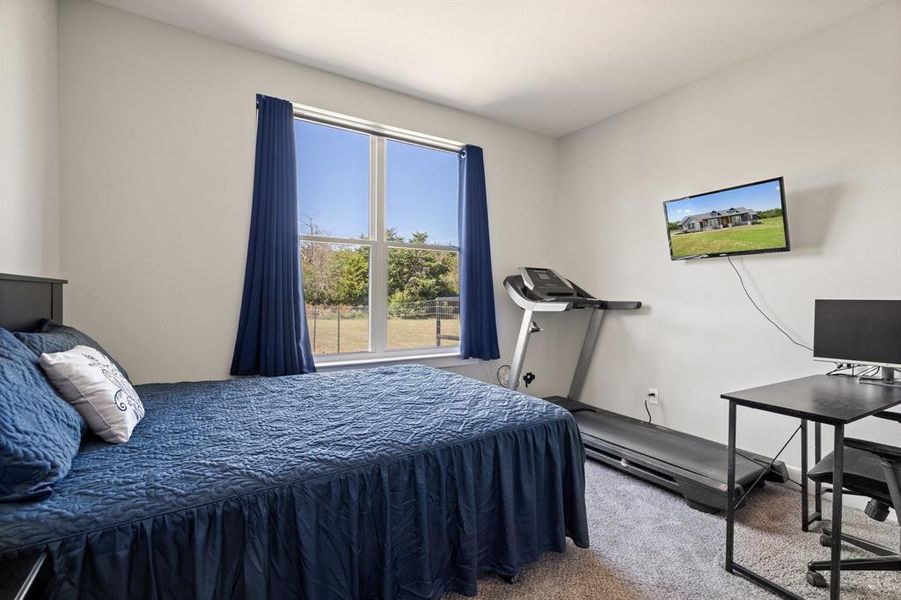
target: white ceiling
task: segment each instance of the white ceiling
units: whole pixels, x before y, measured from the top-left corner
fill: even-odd
[[[877,3],[870,0],[635,0],[575,1],[445,0],[441,1],[361,0],[96,0],[104,4],[307,65],[557,137],[637,105],[738,62],[780,46]]]

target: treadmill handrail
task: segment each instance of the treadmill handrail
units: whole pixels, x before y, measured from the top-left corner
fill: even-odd
[[[642,301],[603,301],[603,306],[599,307],[607,310],[636,310],[642,307]]]
[[[604,310],[638,310],[643,304],[639,301],[615,301],[598,299],[591,296],[581,288],[567,280],[579,294],[568,296],[558,296],[545,299],[539,298],[530,298],[525,295],[529,291],[521,277],[515,275],[505,278],[504,284],[510,296],[519,307],[525,310],[532,310],[536,312],[564,312],[576,308],[583,308],[587,307]]]
[[[636,310],[642,307],[641,301],[612,301],[596,299],[576,298],[562,298],[562,300],[570,300],[576,308],[583,307],[589,307],[604,310]]]

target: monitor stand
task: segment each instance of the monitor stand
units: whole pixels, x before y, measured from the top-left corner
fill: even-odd
[[[874,385],[879,385],[893,387],[901,387],[901,382],[895,379],[895,367],[881,367],[880,372],[880,376],[868,377],[860,377],[858,382]]]

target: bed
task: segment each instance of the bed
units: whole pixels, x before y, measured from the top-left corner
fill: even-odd
[[[568,412],[543,401],[444,371],[411,365],[266,379],[261,378],[137,386],[147,413],[129,442],[115,446],[87,436],[66,478],[54,485],[54,494],[41,502],[0,504],[0,559],[45,552],[48,559],[37,583],[36,598],[439,598],[447,591],[475,595],[477,576],[490,572],[511,578],[546,551],[565,551],[567,537],[582,548],[588,545],[584,497],[583,451],[577,427]],[[0,311],[5,292],[0,282]]]

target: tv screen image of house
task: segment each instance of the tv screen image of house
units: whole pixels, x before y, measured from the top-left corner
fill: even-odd
[[[664,203],[671,258],[674,260],[740,254],[747,254],[790,250],[782,177],[668,201]]]

